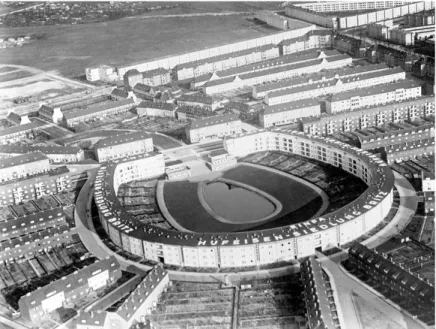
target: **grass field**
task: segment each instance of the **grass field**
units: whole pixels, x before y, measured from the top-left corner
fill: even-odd
[[[26,65],[46,70],[57,70],[62,74],[69,77],[83,75],[85,67],[104,63],[112,65],[122,65],[177,54],[257,37],[265,35],[254,28],[252,22],[247,21],[244,15],[222,16],[181,17],[169,18],[153,18],[135,17],[100,23],[66,26],[50,26],[0,29],[0,34],[22,34],[33,33],[44,34],[46,37],[21,47],[10,48],[2,51],[2,62],[6,64],[15,64]],[[301,27],[310,25],[301,21]],[[215,10],[207,8],[207,12]]]
[[[3,73],[17,70],[18,69],[14,67],[4,66],[0,68],[0,73]]]
[[[85,88],[78,87],[58,80],[54,80],[39,76],[32,76],[32,74],[27,72],[20,71],[16,73],[22,72],[28,74],[26,79],[24,76],[18,77],[8,83],[4,83],[7,80],[1,80],[15,73],[0,75],[0,83],[3,83],[0,88],[0,102],[11,102],[18,97],[33,96],[35,101],[43,101],[47,99],[72,93],[73,92],[78,92],[85,89]],[[19,78],[25,78],[25,82]]]
[[[0,83],[3,82],[11,81],[29,77],[34,75],[32,73],[25,71],[16,71],[18,72],[14,72],[0,75]]]
[[[164,197],[167,208],[172,215],[181,225],[189,230],[200,232],[226,232],[272,228],[303,221],[309,218],[315,214],[322,204],[322,201],[318,194],[310,188],[294,180],[290,176],[288,178],[281,175],[258,168],[242,165],[240,165],[235,168],[229,170],[224,173],[223,177],[229,179],[249,185],[261,190],[274,197],[282,203],[283,208],[281,212],[271,219],[265,222],[245,224],[229,224],[223,223],[215,219],[204,209],[199,200],[197,192],[198,184],[185,181],[166,183],[164,189]]]

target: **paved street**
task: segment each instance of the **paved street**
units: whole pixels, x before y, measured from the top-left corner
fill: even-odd
[[[387,302],[385,298],[381,298],[376,294],[367,286],[362,284],[358,279],[353,277],[344,269],[337,264],[326,257],[320,259],[320,263],[331,279],[332,283],[332,288],[335,292],[335,303],[337,300],[342,315],[341,328],[348,329],[359,329],[369,328],[368,326],[364,327],[360,324],[359,316],[355,308],[352,296],[353,292],[357,294],[373,307],[381,312],[387,317],[389,322],[392,323],[392,328],[403,329],[425,329],[421,325],[404,312],[399,310]]]
[[[403,230],[407,226],[414,216],[418,203],[418,197],[414,188],[405,177],[394,171],[395,179],[395,184],[400,196],[400,206],[395,216],[388,225],[381,230],[378,234],[364,241],[363,244],[370,248],[374,248],[388,240]]]
[[[359,328],[363,329],[369,326],[362,327],[355,306],[353,299],[352,294],[356,293],[370,305],[384,314],[389,318],[389,320],[395,328],[420,329],[425,328],[407,314],[389,302],[377,292],[347,272],[339,263],[343,260],[347,258],[348,254],[344,251],[329,258],[325,257],[321,258],[320,261],[323,268],[330,276],[332,280],[332,287],[335,291],[335,298],[338,302],[340,319],[345,324],[344,328],[352,329]],[[396,214],[389,224],[376,234],[363,242],[361,243],[370,248],[374,248],[388,240],[397,234],[408,225],[415,213],[417,205],[418,198],[412,185],[401,175],[394,171],[396,180],[395,185],[400,196],[400,205]]]
[[[405,177],[394,171],[395,179],[395,187],[397,188],[400,198],[400,204],[397,212],[391,221],[382,229],[373,236],[361,243],[369,248],[374,248],[382,244],[403,230],[407,226],[414,216],[417,206],[418,198],[413,187]],[[345,250],[328,257],[332,260],[340,262],[348,258],[348,251]]]

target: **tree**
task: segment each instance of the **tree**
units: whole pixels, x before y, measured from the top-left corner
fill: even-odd
[[[81,141],[78,145],[81,149],[85,150],[89,150],[92,144],[91,140],[83,140],[85,141]]]

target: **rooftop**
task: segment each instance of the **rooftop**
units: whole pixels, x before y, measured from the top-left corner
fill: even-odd
[[[111,95],[118,96],[118,97],[127,98],[128,96],[128,92],[126,90],[118,88],[114,88],[112,92],[111,91]]]
[[[21,132],[25,132],[37,129],[42,127],[48,125],[47,123],[37,120],[35,120],[30,123],[12,127],[0,130],[0,137],[5,137],[16,134]]]
[[[209,153],[210,158],[211,157],[224,155],[229,153],[226,150],[222,149],[219,150],[215,150]]]
[[[241,121],[240,120],[236,115],[230,114],[224,114],[226,115],[221,115],[210,117],[205,118],[201,118],[191,122],[189,129],[194,130],[192,129],[197,129],[204,128],[210,126],[218,125],[237,121]]]
[[[273,44],[269,44],[258,47],[251,48],[230,53],[220,55],[199,60],[185,63],[177,65],[174,69],[177,71],[185,69],[192,68],[209,63],[211,63],[226,60],[226,59],[239,57],[248,54],[264,51],[275,48],[277,48],[277,46]]]
[[[49,176],[55,176],[62,175],[70,172],[67,166],[60,166],[62,167],[53,168],[51,169],[47,172],[36,173],[25,177],[21,177],[16,179],[10,180],[4,182],[0,182],[0,186],[5,189],[10,185],[15,186],[15,184],[18,184],[25,181],[27,182],[25,183],[31,185],[28,183],[31,179],[35,182],[42,181],[46,180]]]
[[[210,117],[215,116],[218,114],[215,112],[209,111],[205,109],[200,107],[186,106],[181,106],[177,108],[176,112],[179,113],[185,113],[189,115],[199,116],[206,117]]]
[[[170,111],[175,111],[177,107],[176,105],[171,103],[155,102],[147,101],[143,101],[136,107],[139,108],[149,108],[162,109]]]
[[[419,281],[421,285],[428,293],[427,297],[434,297],[434,250],[417,241],[401,235],[397,235],[378,247],[374,251],[360,244],[356,244],[350,248],[349,252],[361,259],[367,259],[371,258],[371,263],[376,264],[378,263],[386,269],[385,273],[390,273],[390,275],[394,275],[399,272],[402,272],[402,276],[404,280],[403,285],[405,285],[410,289],[415,282]]]
[[[41,152],[37,151],[38,152],[34,152],[3,159],[0,160],[0,169],[3,169],[16,166],[19,165],[24,165],[29,163],[36,162],[44,160],[48,160],[47,156],[45,155]]]
[[[154,87],[141,83],[137,83],[133,88],[137,90],[138,90],[145,92],[150,92],[150,90]]]
[[[352,75],[356,75],[361,74],[367,72],[379,71],[384,70],[388,70],[389,68],[386,64],[382,63],[383,64],[376,64],[364,66],[350,67],[339,68],[332,70],[328,70],[324,72],[313,73],[306,76],[300,77],[294,77],[291,79],[285,81],[281,81],[264,85],[256,86],[256,91],[259,92],[296,86],[307,83],[344,77]]]
[[[25,145],[9,144],[4,145],[0,145],[0,153],[19,154],[24,154],[36,152],[40,152],[46,154],[76,154],[82,151],[80,148],[71,146],[59,146],[49,145],[33,146]]]
[[[279,90],[268,93],[269,98],[275,97],[279,97],[284,95],[295,94],[336,85],[338,82],[344,84],[353,83],[356,81],[360,81],[373,79],[378,77],[382,77],[386,76],[393,75],[404,72],[400,67],[387,70],[368,72],[357,75],[342,77],[338,79],[335,78],[327,81],[321,81],[299,86],[292,88]],[[340,93],[343,94],[343,92]]]
[[[386,93],[395,91],[401,89],[408,89],[412,88],[421,87],[421,85],[415,82],[411,81],[401,81],[403,82],[398,82],[375,86],[357,90],[343,92],[338,94],[333,95],[329,100],[331,102],[336,102],[340,101],[347,100],[353,97],[365,97],[373,95]]]
[[[308,99],[303,99],[291,102],[285,103],[269,106],[265,106],[265,108],[260,112],[264,115],[272,114],[281,112],[285,112],[315,106],[321,107],[318,101],[314,99],[310,98]]]
[[[147,300],[147,299],[153,292],[157,286],[168,274],[166,270],[159,266],[155,266],[147,275],[140,284],[136,287],[125,301],[118,308],[116,312],[120,317],[127,321],[131,319],[139,308],[140,305]]]
[[[181,102],[186,102],[201,103],[211,105],[219,101],[217,98],[201,93],[197,93],[193,94],[184,94],[177,100]]]
[[[99,140],[95,146],[96,150],[105,148],[117,145],[131,143],[133,142],[152,138],[148,133],[141,131],[136,131],[138,132],[127,133],[114,135],[114,136]]]
[[[116,101],[106,104],[79,110],[66,112],[64,113],[64,117],[67,119],[71,119],[84,116],[91,114],[95,114],[104,111],[127,105],[131,105],[133,106],[135,104],[133,99],[132,98],[128,98],[128,99]]]
[[[160,67],[160,68],[155,69],[147,71],[142,72],[143,77],[146,78],[151,78],[156,76],[163,75],[169,73],[169,71],[165,69]]]
[[[422,96],[415,99],[410,99],[398,102],[394,102],[383,105],[377,105],[369,107],[369,106],[364,109],[367,114],[377,113],[381,111],[389,111],[400,107],[404,107],[406,108],[413,105],[417,106],[421,106],[425,104],[429,104],[434,103],[434,96]],[[344,112],[329,114],[323,113],[320,117],[314,118],[303,118],[302,121],[305,124],[322,123],[327,122],[333,120],[341,120],[347,118],[354,118],[362,116],[362,109],[358,108]]]
[[[33,308],[38,305],[50,295],[63,291],[71,291],[87,283],[87,279],[92,277],[98,273],[107,270],[114,271],[121,267],[114,257],[112,256],[95,262],[95,263],[74,272],[73,273],[31,292],[21,297],[19,302],[25,304],[29,308]]]
[[[41,113],[48,115],[53,115],[54,111],[54,108],[44,104],[39,108],[38,112]]]

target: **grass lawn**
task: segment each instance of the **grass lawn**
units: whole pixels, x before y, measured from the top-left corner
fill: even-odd
[[[63,75],[70,77],[83,75],[86,67],[92,66],[104,63],[119,66],[192,51],[263,36],[268,33],[262,33],[253,28],[253,23],[248,21],[244,15],[232,15],[228,16],[205,16],[197,17],[145,18],[140,16],[122,19],[114,21],[91,24],[87,24],[14,28],[1,28],[0,32],[6,35],[31,33],[44,34],[43,38],[20,47],[9,48],[2,51],[2,62],[8,64],[17,64],[30,66],[45,70],[57,70]],[[311,25],[301,21],[301,27]]]
[[[321,207],[322,203],[321,197],[314,191],[308,187],[292,179],[261,169],[248,166],[240,165],[225,172],[223,178],[231,179],[240,182],[253,186],[271,195],[277,199],[282,203],[283,208],[281,212],[270,220],[266,222],[243,224],[226,224],[214,219],[202,206],[198,198],[197,190],[198,184],[186,181],[176,182],[167,182],[164,187],[164,195],[166,206],[173,217],[184,227],[190,230],[200,232],[232,232],[273,228],[303,221],[311,217]]]

